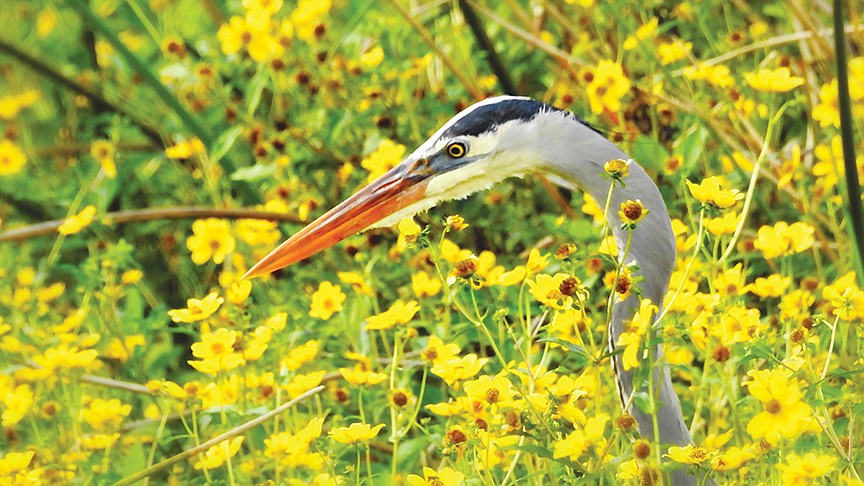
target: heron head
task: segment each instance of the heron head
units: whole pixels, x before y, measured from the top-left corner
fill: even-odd
[[[559,111],[542,103],[526,98],[505,96],[487,99],[465,109],[444,125],[402,162],[296,233],[253,266],[244,277],[254,277],[275,271],[319,252],[358,232],[371,228],[391,225],[403,218],[428,209],[442,201],[462,198],[511,176],[520,176],[536,168],[537,160],[532,155],[524,137],[532,137],[533,127],[531,123],[539,114]]]

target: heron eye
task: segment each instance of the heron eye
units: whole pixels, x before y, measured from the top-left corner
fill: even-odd
[[[467,148],[465,144],[460,142],[456,142],[448,145],[446,150],[449,156],[453,158],[461,158],[465,156],[467,152]]]

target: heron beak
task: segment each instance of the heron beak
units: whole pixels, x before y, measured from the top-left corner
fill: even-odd
[[[334,245],[342,240],[367,228],[398,211],[424,198],[428,179],[427,175],[416,176],[417,161],[408,159],[404,161],[339,204],[292,236],[254,265],[242,278],[252,278],[270,273],[309,257]]]

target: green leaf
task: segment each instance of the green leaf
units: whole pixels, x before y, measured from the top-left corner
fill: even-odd
[[[644,135],[639,135],[633,143],[632,153],[633,157],[638,163],[644,167],[660,167],[669,157],[669,153],[666,148],[655,139]]]
[[[697,128],[690,131],[676,142],[673,152],[682,157],[682,172],[685,177],[692,172],[698,161],[701,157],[707,140],[709,136],[708,132],[702,125]]]
[[[235,143],[237,139],[242,133],[243,127],[241,126],[236,126],[223,132],[214,143],[210,157],[212,163],[217,163],[228,153]]]
[[[271,177],[275,174],[277,168],[275,163],[269,164],[258,164],[248,167],[240,168],[231,175],[231,180],[237,181],[241,180],[248,181],[255,181]]]

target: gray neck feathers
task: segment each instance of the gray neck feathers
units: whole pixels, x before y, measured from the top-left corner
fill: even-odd
[[[618,246],[619,254],[623,254],[629,233],[621,229],[617,212],[622,201],[639,199],[650,212],[634,231],[626,263],[639,266],[638,274],[644,278],[640,285],[643,297],[650,299],[661,309],[675,262],[676,244],[666,206],[656,185],[639,165],[634,162],[630,166],[625,188],[617,187],[613,190],[611,204],[606,216]],[[592,196],[602,208],[607,197],[611,181],[603,176],[605,162],[612,159],[629,159],[627,155],[611,142],[584,125],[562,113],[541,114],[534,122],[540,140],[547,140],[538,156],[555,181],[565,186],[577,186]],[[668,366],[659,366],[654,377],[658,388],[655,395],[662,405],[657,415],[661,443],[669,445],[685,445],[691,443],[691,438],[682,417],[679,400],[672,387]],[[610,329],[610,345],[614,345],[638,305],[638,298],[633,295],[626,300],[615,304]],[[622,398],[626,404],[635,387],[637,391],[648,391],[648,382],[633,383],[633,371],[624,371],[619,355],[613,359]],[[641,434],[650,439],[655,435],[652,417],[631,405],[628,410],[637,420]],[[656,359],[663,355],[660,347],[653,354]],[[687,483],[685,475],[680,480]]]

